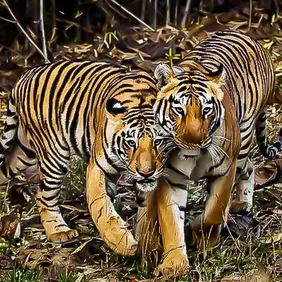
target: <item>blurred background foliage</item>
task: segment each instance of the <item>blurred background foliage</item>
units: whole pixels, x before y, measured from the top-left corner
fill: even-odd
[[[158,61],[165,61],[171,64],[176,62],[183,57],[192,46],[212,32],[229,28],[238,29],[249,34],[255,39],[267,41],[266,47],[272,51],[276,48],[275,60],[281,61],[279,54],[282,49],[282,41],[281,30],[282,20],[280,13],[282,6],[282,1],[276,0],[200,0],[69,0],[0,0],[0,108],[5,110],[6,104],[6,93],[10,92],[14,84],[26,68],[32,66],[44,63],[48,60],[52,62],[64,59],[70,60],[79,59],[96,60],[97,58],[117,62],[132,68],[138,68],[151,72]],[[42,56],[19,27],[20,26],[42,51],[46,45],[46,59]],[[45,32],[45,41],[42,35],[41,21]],[[4,114],[1,110],[0,117],[5,118]],[[0,119],[0,129],[3,124]],[[43,21],[39,15],[43,15]],[[5,92],[2,96],[1,92]]]
[[[222,13],[239,13],[246,18],[259,19],[263,13],[262,24],[269,24],[273,21],[273,17],[278,20],[282,4],[280,0],[263,0],[255,1],[233,0],[137,0],[130,1],[124,0],[115,1],[103,0],[44,0],[41,8],[39,0],[6,0],[18,20],[27,33],[34,39],[38,46],[42,46],[42,37],[40,31],[40,9],[43,9],[44,21],[44,26],[48,50],[48,55],[52,61],[52,51],[56,51],[57,44],[87,43],[96,45],[97,39],[109,32],[120,32],[123,34],[131,34],[133,27],[138,32],[142,33],[144,26],[139,24],[139,22],[121,8],[119,4],[151,27],[155,30],[160,27],[167,26],[175,27],[187,31],[191,24],[199,22],[199,18],[201,18]],[[34,50],[27,39],[17,27],[15,23],[11,22],[11,17],[6,5],[2,2],[0,9],[0,54],[3,56],[13,56],[16,52],[20,52],[22,56],[28,56]]]

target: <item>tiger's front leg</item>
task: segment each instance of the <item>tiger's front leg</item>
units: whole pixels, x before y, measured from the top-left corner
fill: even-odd
[[[159,249],[160,243],[159,228],[158,219],[157,204],[156,191],[150,191],[152,192],[147,192],[142,195],[142,200],[139,196],[139,205],[137,215],[137,219],[135,231],[135,237],[138,242],[138,252],[143,257],[147,258],[152,252]]]
[[[89,163],[87,170],[86,190],[86,194],[89,211],[94,222],[99,232],[101,237],[108,246],[114,251],[122,255],[126,256],[130,256],[134,255],[137,250],[137,243],[132,234],[127,228],[127,224],[117,213],[106,191],[106,180],[105,176],[103,172],[98,166],[92,158]]]
[[[250,211],[253,205],[254,182],[254,170],[252,162],[248,158],[244,169],[237,175],[236,186],[236,198],[232,201],[230,209],[230,211],[237,214],[242,212],[245,213]]]
[[[164,251],[162,263],[156,268],[156,274],[162,273],[166,277],[175,277],[185,275],[189,270],[189,263],[186,251],[186,246],[184,232],[184,225],[185,213],[187,198],[187,190],[183,190],[176,187],[171,187],[165,179],[161,179],[159,187],[156,192],[158,213],[158,217],[161,230]]]
[[[236,174],[236,166],[237,162],[235,160],[225,175],[217,177],[208,180],[208,185],[210,189],[210,193],[204,211],[200,216],[196,217],[192,223],[192,227],[194,240],[194,244],[201,249],[212,247],[216,244],[220,234],[221,229],[221,225],[226,221],[230,203]]]

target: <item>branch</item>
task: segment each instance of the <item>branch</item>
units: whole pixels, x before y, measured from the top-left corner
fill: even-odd
[[[145,19],[145,14],[146,4],[146,0],[142,0],[141,5],[142,5],[141,8],[141,16],[140,16],[142,21],[146,20]],[[143,25],[140,26],[140,31],[143,32]]]
[[[120,9],[129,15],[143,25],[151,31],[154,32],[155,30],[151,27],[148,25],[143,21],[129,11],[117,2],[115,0],[111,0],[111,2],[118,6]]]
[[[252,22],[252,0],[250,0],[249,11],[249,15],[248,26],[248,30],[250,30]]]
[[[167,0],[166,3],[166,27],[168,27],[170,22],[170,0]]]
[[[30,42],[35,48],[42,56],[44,59],[46,63],[50,63],[50,62],[43,52],[40,49],[35,43],[29,35],[28,35],[20,24],[19,22],[13,13],[8,4],[6,1],[7,0],[2,0],[4,4],[7,8],[11,16],[15,22],[19,29],[20,29]]]
[[[178,14],[179,0],[176,0],[175,8],[174,19],[174,25],[177,26],[178,22]]]
[[[42,38],[42,45],[44,57],[45,63],[48,63],[49,62],[47,52],[45,36],[44,24],[43,15],[43,0],[40,0],[40,26]]]
[[[16,24],[15,23],[17,22],[9,19],[7,19],[5,18],[0,16],[0,20],[1,19],[8,22]]]
[[[154,0],[153,5],[153,25],[154,29],[157,29],[157,14],[158,4],[158,0]]]
[[[185,8],[184,14],[182,19],[181,28],[184,28],[186,26],[187,16],[188,16],[192,0],[191,2],[191,0],[187,0]]]

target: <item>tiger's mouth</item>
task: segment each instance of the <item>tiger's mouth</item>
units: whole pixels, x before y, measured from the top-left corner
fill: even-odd
[[[189,143],[185,143],[183,142],[180,144],[178,146],[180,150],[178,154],[180,158],[186,160],[190,158],[196,157],[201,155],[201,153],[209,147],[212,142],[212,139],[209,137],[200,144]]]
[[[189,160],[191,158],[199,157],[201,153],[201,149],[197,148],[198,149],[180,149],[179,153],[178,151],[178,157],[179,155],[180,159],[185,160]]]
[[[136,181],[136,187],[138,191],[147,192],[149,192],[155,190],[158,186],[158,180],[148,179],[142,179],[144,180],[140,180]]]

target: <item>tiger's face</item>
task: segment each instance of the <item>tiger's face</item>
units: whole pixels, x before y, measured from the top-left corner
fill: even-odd
[[[159,178],[163,173],[164,165],[168,152],[167,148],[168,146],[161,134],[157,134],[157,130],[154,117],[153,108],[156,98],[157,89],[154,82],[150,87],[146,84],[139,83],[138,87],[145,90],[137,94],[128,93],[128,95],[116,96],[108,100],[106,104],[107,114],[110,122],[114,124],[114,133],[111,146],[115,162],[124,172],[124,178],[129,182],[135,183],[138,190],[145,192],[151,191],[157,188]]]
[[[168,65],[160,64],[155,71],[155,76],[158,81],[158,85],[160,89],[154,108],[157,124],[159,124],[164,134],[172,136],[178,148],[183,150],[187,150],[187,154],[198,154],[212,143],[212,134],[221,124],[224,117],[224,108],[222,104],[223,94],[220,81],[222,73],[222,68],[211,73],[200,66],[192,71],[185,72],[183,68],[177,67],[170,68]]]
[[[166,148],[164,140],[157,136],[155,129],[155,125],[150,126],[145,124],[141,127],[133,132],[128,128],[128,131],[122,131],[126,134],[122,140],[122,143],[119,150],[119,157],[127,166],[127,174],[128,178],[134,180],[135,183],[138,190],[145,192],[151,191],[157,188],[159,178],[162,174],[166,157],[165,150]]]

